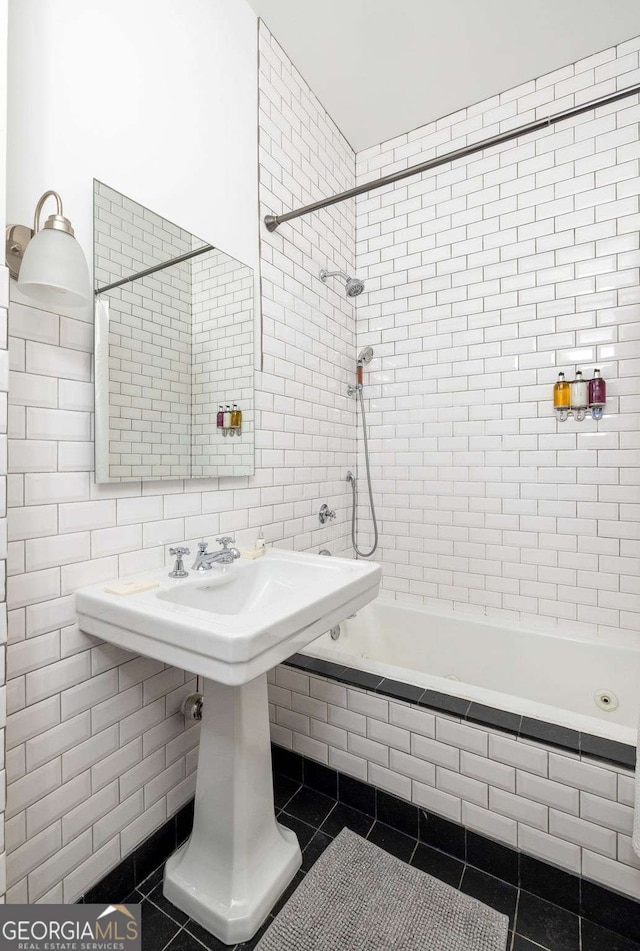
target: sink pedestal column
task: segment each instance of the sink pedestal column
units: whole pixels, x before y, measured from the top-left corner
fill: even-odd
[[[295,834],[276,822],[274,808],[266,678],[265,673],[247,684],[233,687],[205,680],[193,829],[190,838],[165,864],[164,896],[226,944],[234,944],[252,938],[301,865],[301,853]]]

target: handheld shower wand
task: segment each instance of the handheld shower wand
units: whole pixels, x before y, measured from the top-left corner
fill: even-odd
[[[353,549],[358,557],[367,558],[374,554],[378,546],[379,536],[372,486],[366,417],[363,393],[363,369],[366,364],[370,363],[374,355],[373,348],[369,346],[362,349],[358,357],[356,367],[356,384],[349,387],[349,395],[355,395],[360,407],[362,422],[366,472],[369,502],[374,531],[374,540],[373,545],[369,551],[362,550],[358,547],[357,536],[357,479],[350,470],[346,477],[352,488],[352,523],[351,532]]]

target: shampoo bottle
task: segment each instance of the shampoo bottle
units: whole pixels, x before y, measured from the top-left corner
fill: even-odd
[[[570,384],[571,390],[571,409],[573,410],[576,420],[580,421],[584,420],[588,403],[588,390],[586,381],[583,380],[582,372],[578,370],[574,381]]]
[[[597,420],[602,419],[603,413],[603,409],[606,403],[606,381],[601,377],[600,370],[596,368],[594,371],[594,377],[589,381],[588,388],[588,402],[591,413],[593,419]]]
[[[565,379],[564,373],[560,372],[558,376],[558,380],[554,386],[553,395],[553,403],[557,418],[561,421],[566,421],[571,403],[571,389],[570,385]]]

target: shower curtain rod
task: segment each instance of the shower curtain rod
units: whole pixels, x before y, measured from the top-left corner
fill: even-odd
[[[404,170],[392,173],[377,179],[279,215],[268,215],[263,219],[268,232],[274,232],[281,224],[351,198],[436,168],[459,159],[475,154],[493,146],[511,141],[523,135],[538,131],[602,106],[611,104],[640,92],[640,83],[619,91],[562,111],[453,151],[410,167]]]
[[[163,270],[173,265],[178,264],[215,249],[213,245],[205,245],[195,250],[183,254],[167,261],[135,273],[117,281],[98,288],[94,291],[95,296],[105,292],[150,275],[158,271]]]

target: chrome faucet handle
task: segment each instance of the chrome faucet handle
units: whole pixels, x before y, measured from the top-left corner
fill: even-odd
[[[169,554],[176,559],[173,570],[169,573],[169,577],[176,578],[183,578],[188,576],[188,572],[184,567],[183,559],[184,555],[190,554],[190,549],[185,546],[175,546],[169,549]]]
[[[318,515],[320,524],[324,525],[329,521],[335,520],[336,516],[336,511],[329,508],[328,503],[323,503],[320,508]]]
[[[216,538],[216,542],[221,545],[223,549],[227,549],[235,540],[232,536],[224,536]]]

